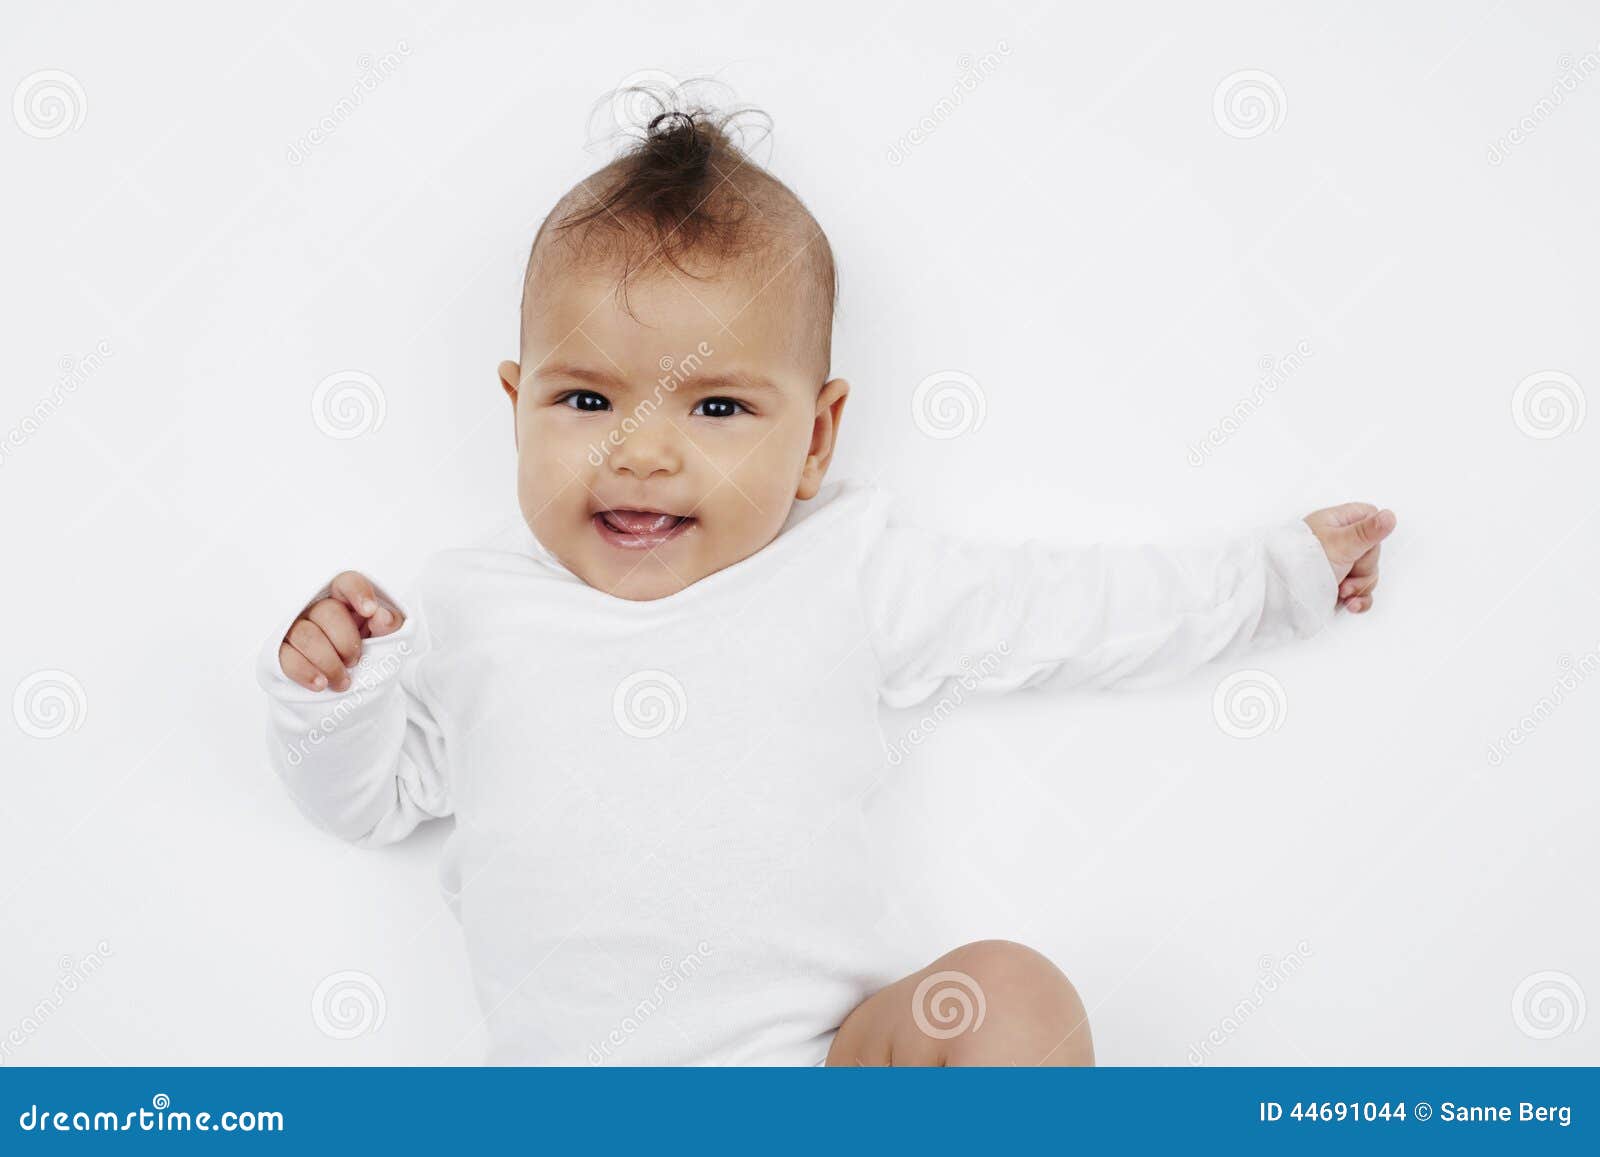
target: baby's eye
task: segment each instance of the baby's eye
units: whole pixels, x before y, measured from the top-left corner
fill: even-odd
[[[559,399],[560,404],[585,412],[598,412],[610,409],[609,401],[603,396],[592,391],[580,390],[570,392]]]
[[[702,399],[691,412],[691,414],[715,418],[724,418],[731,417],[740,412],[748,412],[746,407],[741,403],[733,399],[720,397]]]

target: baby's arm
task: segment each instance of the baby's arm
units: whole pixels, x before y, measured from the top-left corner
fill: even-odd
[[[882,673],[880,691],[889,706],[908,706],[932,696],[947,679],[968,676],[994,692],[1037,686],[1149,686],[1182,676],[1207,661],[1318,632],[1330,618],[1340,597],[1369,601],[1376,574],[1376,546],[1393,528],[1393,514],[1351,504],[1216,543],[1169,549],[1147,546],[1066,546],[1034,541],[1012,549],[981,546],[902,526],[887,529],[869,556],[865,577],[867,615]]]
[[[287,631],[264,647],[258,666],[258,680],[268,695],[268,757],[296,803],[313,822],[338,837],[362,846],[383,845],[406,837],[421,821],[451,813],[442,734],[422,692],[420,663],[426,651],[426,627],[420,615],[406,615],[362,575],[347,570],[305,608]]]

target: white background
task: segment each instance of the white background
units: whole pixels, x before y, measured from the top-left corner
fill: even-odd
[[[82,689],[54,738],[39,701],[0,712],[0,1035],[21,1031],[4,1063],[475,1063],[483,1046],[461,941],[434,884],[443,823],[388,852],[351,852],[307,825],[267,771],[252,660],[264,637],[336,568],[356,564],[403,590],[425,557],[514,520],[512,417],[493,370],[515,351],[520,274],[533,231],[558,194],[604,161],[605,94],[641,70],[717,78],[777,126],[759,156],[803,195],[830,235],[843,276],[834,369],[854,382],[835,474],[880,478],[915,522],[999,540],[1186,537],[1369,499],[1400,513],[1374,610],[1306,643],[1140,695],[1024,697],[963,707],[872,797],[908,968],[981,936],[1024,940],[1058,961],[1085,995],[1102,1063],[1186,1064],[1211,1030],[1206,1063],[1600,1063],[1596,745],[1600,692],[1600,414],[1597,320],[1600,17],[1590,5],[1474,3],[1134,8],[1130,6],[814,4],[749,10],[703,5],[56,5],[12,18],[0,52],[4,91],[47,69],[71,74],[65,124],[27,106],[0,121],[5,186],[0,505],[5,533],[3,703],[38,672],[67,672]],[[972,375],[985,402],[984,422],[955,438],[930,438],[912,417],[916,384],[950,369]],[[386,402],[382,426],[339,440],[312,419],[317,383],[345,369],[372,375]],[[311,1012],[318,983],[348,969],[382,986],[384,1021],[353,1040],[327,1036]],[[1239,666],[1265,670],[1284,690],[1264,735],[1236,739],[1219,726],[1213,692]],[[1196,467],[1188,453],[1299,342],[1313,352]],[[1271,74],[1265,124],[1217,114],[1217,87],[1246,69]],[[105,942],[105,963],[30,1029],[62,970]],[[20,426],[99,342],[111,351],[44,420]],[[1497,767],[1487,751],[1560,686],[1574,684]],[[388,53],[400,62],[346,114],[334,111]],[[1257,1003],[1261,967],[1294,954],[1301,967]],[[1543,403],[1513,408],[1530,374]],[[916,719],[885,718],[891,740]]]

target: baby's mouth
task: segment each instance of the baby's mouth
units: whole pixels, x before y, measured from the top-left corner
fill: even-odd
[[[602,510],[592,516],[593,523],[600,536],[613,545],[629,549],[650,549],[661,545],[683,533],[696,522],[695,518],[652,511],[627,509]]]

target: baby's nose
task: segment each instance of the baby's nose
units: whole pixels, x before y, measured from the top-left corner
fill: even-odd
[[[630,429],[624,429],[620,443],[609,457],[614,471],[644,478],[659,473],[673,474],[681,468],[682,458],[678,436],[669,422],[659,419],[641,423]]]

